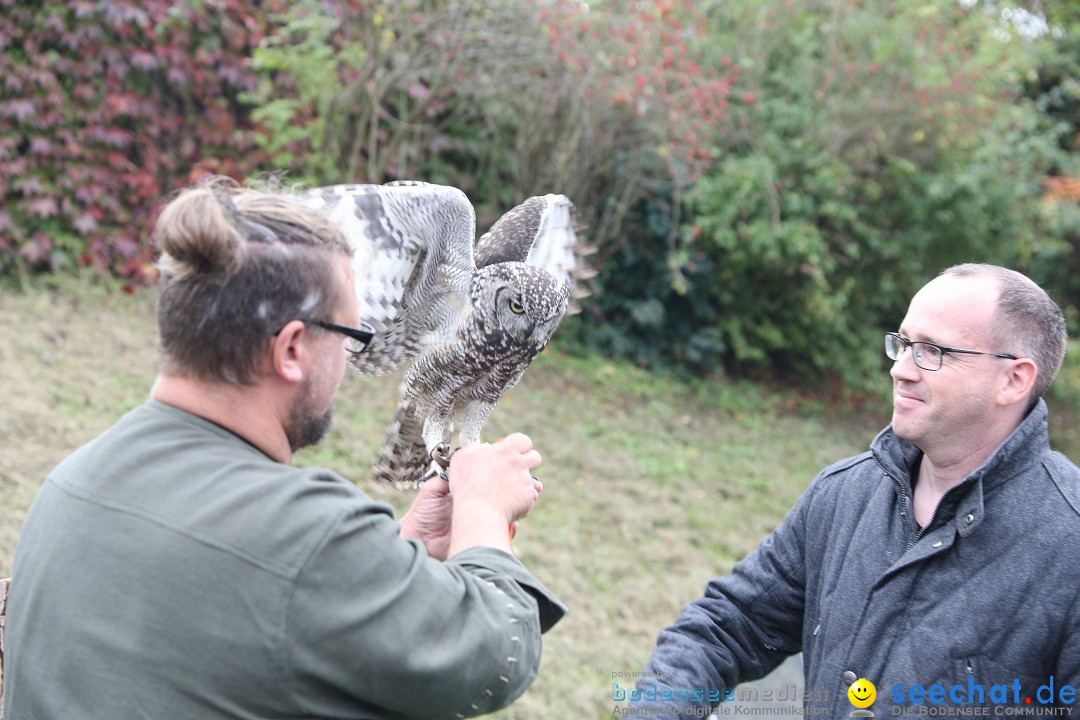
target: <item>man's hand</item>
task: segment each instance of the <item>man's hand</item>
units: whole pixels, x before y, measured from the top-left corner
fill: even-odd
[[[531,474],[543,461],[526,435],[515,433],[494,444],[472,444],[461,448],[453,454],[448,473],[452,501],[450,556],[470,547],[480,546],[495,547],[512,553],[510,542],[518,520],[530,512],[544,486]]]
[[[430,556],[439,560],[445,560],[449,553],[453,502],[447,481],[437,475],[424,483],[409,510],[400,520],[401,527],[400,536],[405,539],[416,539],[422,542]]]

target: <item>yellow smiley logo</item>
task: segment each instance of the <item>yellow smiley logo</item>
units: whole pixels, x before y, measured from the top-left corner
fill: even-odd
[[[852,705],[858,708],[866,708],[873,704],[876,697],[876,688],[872,683],[864,678],[860,678],[849,687],[848,693],[849,699]]]

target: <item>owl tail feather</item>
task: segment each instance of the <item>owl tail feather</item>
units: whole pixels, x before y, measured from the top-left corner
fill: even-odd
[[[390,426],[377,463],[373,469],[373,478],[376,482],[403,488],[415,488],[418,480],[427,472],[431,462],[430,455],[426,452],[424,442],[421,435],[422,423],[417,417],[416,406],[411,402],[404,400],[399,403],[395,417]]]

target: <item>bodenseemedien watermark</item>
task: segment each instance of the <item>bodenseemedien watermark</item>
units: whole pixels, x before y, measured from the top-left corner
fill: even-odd
[[[653,704],[640,707],[613,707],[611,716],[624,718],[639,717],[698,717],[702,718],[743,717],[789,717],[827,715],[827,707],[815,707],[809,703],[827,703],[829,691],[802,689],[793,682],[773,687],[704,688],[700,687],[674,687],[650,685],[644,688],[624,687],[617,683],[612,683],[612,701],[648,702]],[[641,673],[613,673],[611,677],[628,677],[632,679],[649,676]],[[770,707],[760,707],[750,704],[759,702],[776,703]],[[687,703],[707,703],[706,707],[688,708]]]

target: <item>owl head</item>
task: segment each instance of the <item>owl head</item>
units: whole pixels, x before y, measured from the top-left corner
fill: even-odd
[[[472,281],[471,290],[474,318],[484,325],[485,333],[505,333],[517,341],[537,349],[542,348],[554,333],[566,312],[570,296],[570,284],[541,268],[519,262],[504,262],[477,269]]]

